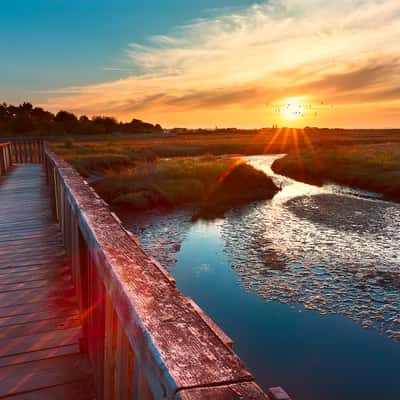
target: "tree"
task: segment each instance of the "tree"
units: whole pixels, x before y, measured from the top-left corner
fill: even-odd
[[[92,122],[101,130],[105,133],[111,133],[116,130],[117,126],[118,128],[118,123],[115,118],[102,116],[97,116],[93,117]]]
[[[159,124],[154,125],[137,119],[133,119],[128,123],[118,122],[115,118],[107,116],[97,116],[90,119],[87,116],[83,115],[78,118],[75,114],[64,110],[59,111],[56,115],[39,107],[34,107],[30,102],[25,102],[17,106],[0,103],[0,135],[20,134],[22,135],[39,133],[43,135],[82,134],[109,134],[118,131],[122,131],[130,133],[141,133],[162,132],[163,130]]]
[[[57,113],[54,119],[55,123],[61,127],[63,128],[64,132],[69,133],[73,133],[76,129],[78,125],[78,121],[76,116],[72,113],[62,110]]]
[[[25,133],[30,132],[34,129],[34,125],[32,119],[31,119],[29,114],[25,113],[18,113],[14,119],[12,120],[11,127],[12,131],[18,134],[22,134]]]

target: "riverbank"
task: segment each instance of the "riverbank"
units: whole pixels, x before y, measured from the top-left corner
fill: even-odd
[[[302,129],[282,129],[264,129],[254,132],[245,132],[237,131],[228,133],[208,132],[198,133],[190,132],[173,136],[159,137],[139,135],[128,138],[88,139],[71,139],[52,143],[54,150],[72,164],[84,176],[91,180],[110,202],[132,204],[139,209],[146,209],[161,206],[182,206],[206,197],[216,176],[230,166],[219,160],[221,156],[239,154],[243,155],[258,154],[287,153],[286,157],[275,161],[272,168],[276,172],[304,182],[321,185],[325,180],[331,180],[344,185],[384,194],[386,199],[400,201],[400,130],[334,130],[310,128]],[[174,168],[176,176],[165,185],[163,180],[168,180],[170,175],[161,179],[160,174],[156,171],[155,185],[139,187],[133,183],[132,171],[156,168],[167,158],[173,160],[186,159],[175,162],[183,167]],[[195,165],[200,174],[207,175],[200,179],[197,173],[193,182],[191,175],[186,180],[186,163]],[[206,158],[214,158],[215,165],[211,167],[204,164]],[[185,178],[183,184],[178,184],[176,172]],[[138,174],[147,179],[153,174],[140,173]],[[130,187],[128,192],[124,186]]]
[[[274,161],[272,168],[273,172],[310,184],[321,185],[325,182],[329,181],[359,189],[383,194],[386,200],[400,201],[400,143],[379,143],[353,146],[336,145],[329,148],[321,148],[313,150],[304,151],[300,153],[292,152],[281,158]]]
[[[225,219],[191,222],[191,214],[184,211],[161,213],[119,214],[124,223],[137,236],[146,252],[154,257],[168,269],[185,295],[192,297],[222,328],[235,341],[235,348],[263,387],[283,385],[291,396],[299,400],[307,399],[312,392],[315,399],[360,398],[371,400],[377,397],[391,398],[399,391],[396,376],[399,357],[399,306],[398,253],[400,210],[398,204],[344,194],[335,185],[310,186],[279,175],[272,177],[283,190],[270,201],[262,201],[228,212]],[[270,174],[269,167],[276,156],[247,157],[246,161]]]
[[[150,162],[143,161],[127,166],[120,164],[113,168],[105,169],[103,163],[96,173],[103,174],[92,181],[92,186],[105,200],[115,207],[126,207],[132,212],[160,209],[176,209],[188,207],[195,209],[195,218],[203,218],[210,219],[223,216],[226,211],[233,207],[254,201],[272,198],[279,190],[269,177],[236,157],[224,157],[204,156],[193,158],[158,159]]]

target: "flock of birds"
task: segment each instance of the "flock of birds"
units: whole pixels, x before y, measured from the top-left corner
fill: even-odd
[[[284,114],[288,114],[294,117],[303,118],[307,112],[313,113],[316,118],[318,115],[318,111],[321,107],[319,106],[325,106],[325,101],[321,101],[318,107],[314,106],[311,104],[303,105],[295,103],[288,103],[286,104],[282,107],[276,107],[276,106],[273,108],[274,112],[279,114],[283,113]],[[269,107],[269,103],[265,106]],[[333,108],[332,104],[330,107]]]

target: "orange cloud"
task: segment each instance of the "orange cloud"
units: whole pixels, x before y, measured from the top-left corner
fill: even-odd
[[[61,108],[88,114],[111,114],[123,119],[129,119],[134,116],[160,122],[165,125],[208,126],[259,126],[285,122],[274,112],[274,104],[287,97],[304,96],[312,103],[320,104],[321,100],[335,106],[335,110],[326,107],[313,114],[293,123],[306,125],[343,126],[389,126],[400,125],[400,117],[393,113],[385,112],[385,108],[400,110],[400,48],[397,41],[400,36],[400,2],[396,0],[338,0],[332,3],[321,0],[273,0],[267,3],[254,5],[238,12],[195,21],[178,28],[170,35],[152,37],[147,44],[132,44],[126,52],[135,70],[141,72],[124,79],[95,85],[67,88],[50,93],[46,106],[55,109]],[[355,119],[361,111],[366,114],[370,113],[368,118],[361,121]]]

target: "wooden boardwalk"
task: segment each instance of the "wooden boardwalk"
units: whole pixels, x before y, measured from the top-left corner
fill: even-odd
[[[175,400],[272,400],[283,397],[266,395],[233,350],[233,343],[194,302],[179,291],[173,278],[157,261],[147,256],[133,234],[129,232],[103,199],[85,182],[75,169],[52,151],[49,145],[39,140],[21,139],[0,144],[0,399],[33,400],[123,400],[127,399],[152,400],[164,399]]]
[[[66,257],[61,234],[52,214],[49,195],[43,166],[39,164],[15,164],[7,175],[0,177],[0,398],[22,399],[26,400],[67,399],[80,400],[93,399],[90,368],[87,355],[81,353],[79,344],[82,333],[81,324],[74,290],[71,279],[70,261]]]

